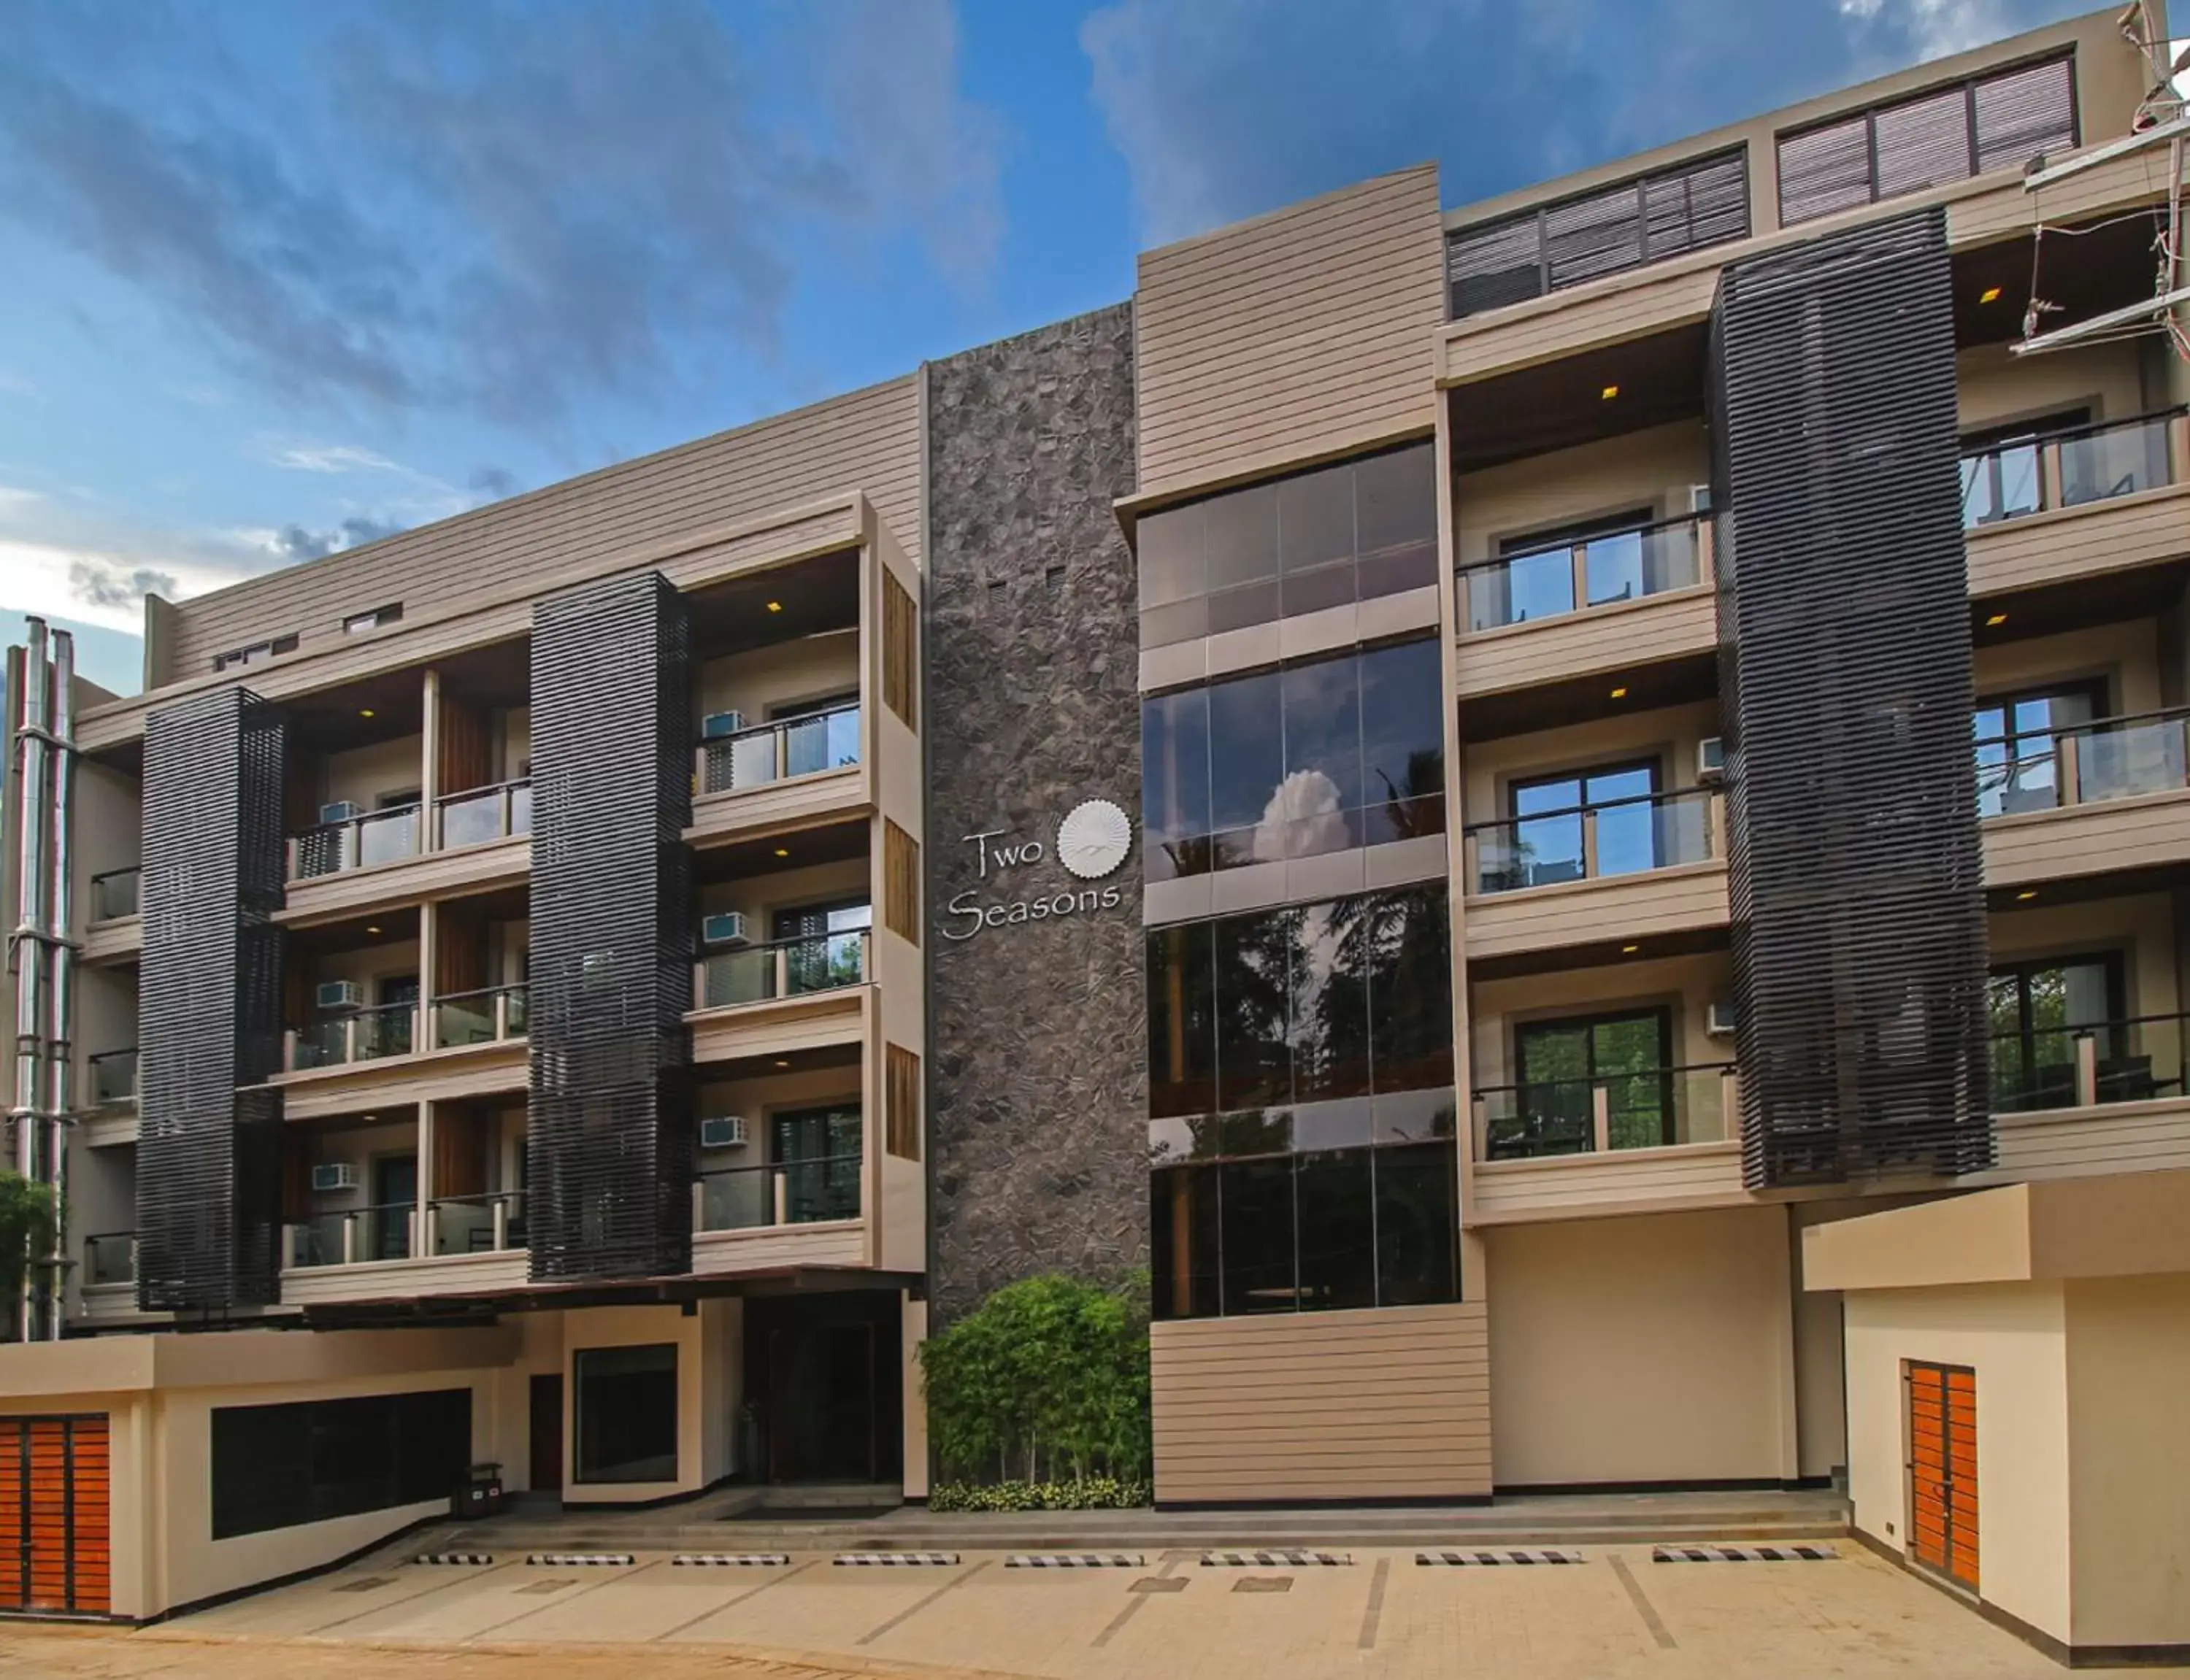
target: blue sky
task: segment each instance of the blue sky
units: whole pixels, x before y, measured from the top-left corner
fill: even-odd
[[[109,687],[134,689],[144,591],[183,597],[904,371],[919,362],[1126,296],[1138,250],[1429,157],[1440,161],[1446,202],[1457,205],[2088,8],[2073,0],[13,0],[0,88],[0,639],[16,640],[25,610],[86,627],[85,667]]]

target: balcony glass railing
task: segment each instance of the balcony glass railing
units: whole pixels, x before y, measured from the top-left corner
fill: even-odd
[[[422,808],[416,803],[367,813],[341,822],[318,825],[292,838],[289,844],[289,879],[313,879],[351,869],[394,863],[417,855],[420,845]]]
[[[319,1213],[287,1227],[287,1264],[292,1268],[315,1268],[407,1259],[413,1253],[417,1209],[414,1202],[400,1202]]]
[[[1692,515],[1509,554],[1461,568],[1460,621],[1471,631],[1481,631],[1568,614],[1586,608],[1642,598],[1699,584],[1704,578],[1702,522],[1708,515]]]
[[[744,1230],[857,1219],[861,1214],[860,1156],[843,1156],[724,1169],[698,1174],[694,1185],[694,1219],[699,1230]]]
[[[1965,529],[1979,528],[2045,511],[2096,502],[2172,483],[2169,432],[2182,411],[2171,410],[2099,425],[2032,433],[1966,454],[1960,463]]]
[[[134,1046],[97,1054],[88,1058],[94,1101],[101,1106],[122,1105],[138,1100],[138,1050]]]
[[[132,1231],[88,1236],[84,1240],[84,1259],[82,1281],[86,1287],[132,1284],[135,1280],[137,1270],[136,1233]]]
[[[2041,735],[2022,734],[2012,743],[1982,740],[1977,744],[1979,813],[1983,817],[2011,815],[2181,789],[2190,785],[2190,708],[2150,714],[2091,721]]]
[[[524,1191],[508,1191],[439,1198],[428,1204],[427,1223],[432,1255],[442,1256],[521,1250],[526,1247]]]
[[[715,1008],[792,997],[860,983],[868,978],[868,929],[856,929],[717,952],[702,959],[698,965],[697,1007]]]
[[[1475,1157],[1485,1161],[1530,1159],[1725,1140],[1739,1130],[1734,1065],[1708,1064],[1688,1066],[1652,1067],[1479,1089],[1474,1094]]]
[[[419,1011],[414,1004],[399,1003],[322,1018],[287,1034],[287,1066],[292,1071],[337,1066],[412,1053],[418,1043]]]
[[[522,984],[445,995],[433,1000],[434,1046],[445,1049],[525,1037],[528,1031],[528,988]]]
[[[2147,1100],[2185,1095],[2185,1017],[2159,1015],[2074,1024],[2034,1025],[2028,1029],[1994,1034],[1991,1046],[1993,1110],[2000,1114]]]
[[[1709,789],[1692,789],[1470,825],[1463,833],[1473,891],[1482,895],[1585,880],[1633,874],[1708,860],[1715,852],[1713,795]]]
[[[141,868],[133,866],[92,875],[90,881],[90,918],[94,921],[119,919],[140,914]]]
[[[860,755],[860,706],[854,703],[831,710],[774,721],[701,744],[699,790],[704,794],[741,790],[821,771],[858,764]]]
[[[460,848],[530,834],[532,817],[532,789],[530,779],[520,779],[447,795],[437,801],[438,846],[444,849]]]

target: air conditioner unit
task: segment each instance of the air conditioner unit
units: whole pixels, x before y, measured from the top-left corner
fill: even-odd
[[[346,979],[318,983],[315,991],[315,1006],[321,1010],[332,1011],[360,1009],[363,1004],[362,989],[357,982]]]
[[[320,807],[319,818],[322,824],[330,824],[349,821],[363,814],[363,807],[356,802],[342,800],[327,803]]]
[[[1708,484],[1691,484],[1688,490],[1691,513],[1709,513],[1711,510],[1711,489]]]
[[[1709,784],[1722,781],[1724,774],[1724,749],[1722,738],[1713,737],[1702,739],[1699,744],[1697,760],[1697,779],[1699,783]]]
[[[720,739],[740,733],[746,726],[740,711],[731,710],[708,715],[701,720],[701,736],[703,740]]]
[[[1705,1029],[1708,1035],[1716,1038],[1729,1038],[1735,1035],[1737,1028],[1737,1012],[1735,1004],[1730,999],[1715,999],[1707,1005]]]
[[[330,1193],[357,1190],[360,1185],[360,1177],[357,1167],[349,1162],[314,1164],[310,1174],[311,1190],[316,1193]]]
[[[744,913],[733,911],[706,916],[703,920],[701,932],[702,943],[708,946],[741,946],[750,943]]]
[[[701,1119],[699,1129],[699,1145],[702,1150],[742,1148],[747,1142],[746,1123],[742,1116],[728,1116]]]

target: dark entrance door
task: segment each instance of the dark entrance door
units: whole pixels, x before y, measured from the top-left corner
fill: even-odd
[[[417,1160],[413,1154],[379,1157],[372,1162],[371,1191],[373,1209],[368,1237],[372,1247],[370,1254],[358,1257],[377,1260],[410,1258],[410,1219],[416,1208],[417,1191]]]
[[[532,1376],[530,1386],[530,1486],[534,1492],[559,1492],[563,1486],[564,1380],[560,1372]]]
[[[746,1366],[755,1412],[762,1427],[757,1463],[747,1471],[769,1482],[894,1482],[902,1473],[900,1304],[894,1292],[861,1291],[795,1298],[750,1298],[746,1312]]]

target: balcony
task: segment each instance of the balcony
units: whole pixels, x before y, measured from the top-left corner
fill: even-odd
[[[2169,410],[2102,425],[2037,433],[1969,453],[1960,463],[1971,594],[1999,594],[2170,561],[2190,552],[2190,485],[2184,483],[2190,458],[2190,424],[2181,410]]]
[[[2190,708],[2096,720],[2013,743],[1980,743],[1977,778],[1988,885],[1995,887],[2131,871],[2190,859]]]
[[[871,993],[871,930],[861,928],[722,950],[701,959],[695,967],[694,1055],[705,1061],[860,1041],[865,1036],[865,1021]]]
[[[1712,652],[1717,644],[1709,515],[1697,513],[1504,555],[1464,567],[1459,572],[1457,687],[1463,699]]]
[[[423,809],[418,804],[408,804],[316,825],[291,838],[287,846],[287,877],[291,881],[308,880],[353,869],[378,867],[409,859],[419,852]]]
[[[376,905],[389,905],[456,892],[493,890],[522,882],[529,874],[533,805],[529,778],[452,793],[433,802],[430,817],[423,803],[406,804],[316,826],[291,838],[287,846],[287,906],[277,919],[293,924],[328,920]]]
[[[1464,922],[1469,959],[1604,941],[1723,927],[1728,919],[1719,799],[1711,789],[1694,788],[1469,825],[1463,832],[1464,878],[1469,889]]]
[[[92,1324],[126,1322],[139,1318],[136,1293],[137,1242],[134,1231],[91,1235],[83,1240],[83,1258],[78,1278],[80,1317]]]
[[[699,1173],[693,1182],[694,1271],[702,1273],[788,1265],[857,1265],[865,1263],[866,1236],[863,1220],[863,1156],[852,1153],[781,1162],[769,1162]]]
[[[530,836],[532,827],[532,789],[529,778],[445,795],[435,802],[434,846],[437,850],[450,851],[490,844],[502,840]]]
[[[1726,1205],[1745,1201],[1739,1138],[1738,1075],[1731,1063],[1637,1069],[1591,1078],[1561,1079],[1479,1089],[1472,1094],[1472,1222],[1484,1224]]]
[[[88,922],[82,949],[87,963],[99,964],[135,960],[142,952],[143,936],[140,897],[141,868],[134,866],[94,874],[89,880]]]
[[[285,1032],[284,1070],[292,1072],[344,1066],[387,1057],[411,1055],[424,1044],[420,1011],[415,1004],[399,1004],[360,1010],[315,1021],[307,1027]]]
[[[139,1099],[138,1049],[133,1046],[95,1054],[86,1058],[90,1075],[90,1094],[94,1103],[101,1107],[133,1106]]]
[[[528,1274],[522,1191],[437,1198],[422,1209],[413,1202],[357,1208],[318,1214],[284,1227],[281,1298],[285,1304],[301,1305],[496,1292],[524,1286]]]
[[[854,700],[820,711],[785,718],[702,741],[695,754],[694,828],[713,836],[729,836],[775,824],[806,824],[865,804],[868,780],[862,773],[865,718],[862,704]]]
[[[1999,1034],[1991,1045],[1994,1109],[1998,1142],[1996,1167],[1966,1181],[1983,1183],[2190,1167],[2190,1087],[2186,1087],[2186,1041],[2190,1041],[2190,1019],[2171,1015],[2051,1026],[2034,1022],[2030,1031]]]

